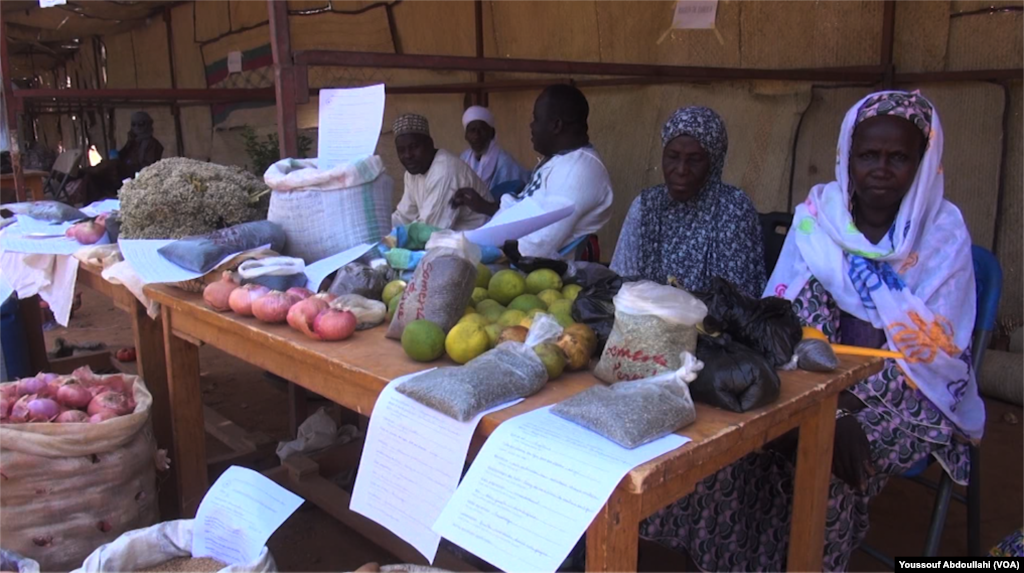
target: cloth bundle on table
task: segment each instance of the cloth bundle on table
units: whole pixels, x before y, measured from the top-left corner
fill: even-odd
[[[965,484],[970,473],[967,438],[980,438],[985,413],[976,389],[969,348],[975,313],[975,292],[969,236],[958,209],[943,199],[942,127],[932,105],[920,95],[884,91],[861,100],[846,114],[839,141],[835,182],[814,187],[807,201],[798,207],[779,262],[764,294],[788,298],[803,322],[820,330],[833,342],[861,345],[871,343],[858,323],[840,319],[843,311],[883,332],[890,347],[914,360],[888,360],[881,372],[850,388],[865,407],[853,414],[867,438],[874,472],[860,492],[833,475],[829,489],[823,570],[846,570],[852,551],[863,541],[868,529],[868,504],[892,475],[901,475],[925,456],[933,456],[957,483]],[[642,524],[641,534],[670,547],[685,549],[703,570],[783,570],[789,541],[794,475],[793,458],[771,448],[747,456],[697,484],[694,493],[652,516]],[[876,246],[866,239],[853,223],[849,208],[850,192],[849,159],[855,126],[871,116],[892,114],[915,123],[929,141],[911,187],[903,200],[889,236]]]

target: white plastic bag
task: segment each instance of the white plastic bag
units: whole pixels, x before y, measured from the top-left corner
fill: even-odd
[[[615,318],[613,327],[594,373],[600,380],[610,383],[645,379],[667,371],[677,371],[681,366],[680,357],[684,352],[693,354],[696,349],[698,332],[697,327],[707,314],[707,308],[703,302],[684,290],[648,281],[625,283],[613,299]]]
[[[316,159],[286,159],[273,164],[264,175],[264,180],[272,191],[267,219],[283,226],[287,238],[284,254],[304,259],[309,264],[364,243],[377,242],[391,231],[392,196],[393,180],[386,174],[381,157],[373,156],[326,170],[318,169]]]
[[[307,454],[316,452],[327,448],[335,444],[340,445],[347,443],[359,436],[359,431],[355,426],[347,425],[339,429],[336,423],[326,412],[325,408],[319,408],[317,412],[308,418],[299,426],[296,439],[285,442],[279,442],[276,453],[281,461],[297,453]]]
[[[680,368],[646,379],[615,384],[609,387],[601,385],[594,386],[555,405],[552,409],[552,413],[597,433],[628,449],[632,449],[678,430],[696,420],[696,411],[687,385],[695,380],[704,366],[692,353],[684,352],[679,356]]]
[[[112,542],[99,547],[88,556],[79,568],[71,573],[131,572],[156,566],[176,558],[191,557],[193,530],[193,519],[166,522],[125,533]],[[242,564],[230,564],[218,573],[238,573],[277,572],[277,567],[268,549],[264,546],[254,561]]]
[[[40,570],[38,562],[29,558],[20,555],[12,551],[0,549],[0,571],[15,573],[39,573]]]
[[[305,269],[305,264],[302,259],[293,257],[271,257],[267,258],[248,260],[240,264],[237,271],[240,276],[244,279],[250,279],[265,276],[287,276],[304,273]]]
[[[432,234],[426,245],[427,253],[417,266],[412,279],[407,286],[396,310],[386,336],[392,339],[400,339],[406,325],[414,320],[423,319],[436,323],[446,334],[460,320],[469,304],[476,281],[477,266],[481,258],[480,248],[468,240],[462,232],[439,231]]]
[[[375,327],[383,323],[387,316],[387,306],[382,302],[354,294],[346,294],[338,297],[330,302],[330,307],[337,310],[353,312],[357,320],[357,330],[363,330]]]

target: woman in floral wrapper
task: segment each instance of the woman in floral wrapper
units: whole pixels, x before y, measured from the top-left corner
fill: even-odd
[[[975,291],[970,238],[958,208],[943,199],[942,127],[932,104],[917,92],[883,92],[870,95],[849,110],[843,123],[837,153],[836,182],[814,187],[805,203],[796,207],[793,225],[764,295],[789,298],[804,323],[822,331],[831,341],[901,351],[905,359],[887,360],[881,373],[868,378],[839,396],[823,561],[823,570],[846,570],[852,551],[864,540],[868,527],[867,505],[893,475],[900,475],[926,456],[932,456],[957,483],[966,484],[969,472],[968,441],[981,438],[986,414],[975,383],[969,345],[975,317]],[[782,439],[764,451],[747,456],[698,484],[694,493],[653,516],[640,527],[643,535],[674,548],[685,549],[700,568],[707,570],[784,570],[789,539],[794,469],[793,449]]]

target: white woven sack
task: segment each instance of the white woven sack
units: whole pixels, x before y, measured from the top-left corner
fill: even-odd
[[[122,376],[133,391],[136,407],[133,413],[94,424],[80,423],[57,424],[43,423],[7,424],[0,426],[0,515],[0,535],[4,548],[35,560],[43,571],[66,571],[74,567],[95,548],[111,541],[124,532],[153,524],[158,520],[156,481],[156,445],[149,421],[153,399],[140,377],[125,375],[112,375],[102,377]]]
[[[393,180],[386,173],[380,156],[373,156],[324,171],[317,169],[317,159],[286,159],[273,164],[263,177],[272,190],[268,219],[282,226],[288,238],[283,255],[301,258],[309,264],[363,243],[377,242],[391,231],[391,224]]]
[[[126,532],[112,542],[101,546],[86,558],[81,566],[71,573],[128,572],[150,568],[179,557],[191,557],[194,519],[164,522],[142,529]],[[278,571],[276,564],[265,545],[254,561],[241,564],[230,564],[217,573],[273,573]]]

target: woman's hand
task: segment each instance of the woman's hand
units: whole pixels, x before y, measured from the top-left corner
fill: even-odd
[[[866,435],[855,415],[846,415],[837,419],[834,438],[834,447],[832,465],[833,474],[854,489],[863,492],[866,488],[868,479],[876,473],[871,460],[871,449]]]
[[[477,213],[493,216],[498,211],[498,205],[495,203],[491,203],[482,198],[474,189],[468,188],[461,188],[455,192],[450,202],[451,207],[454,209],[464,206]]]

